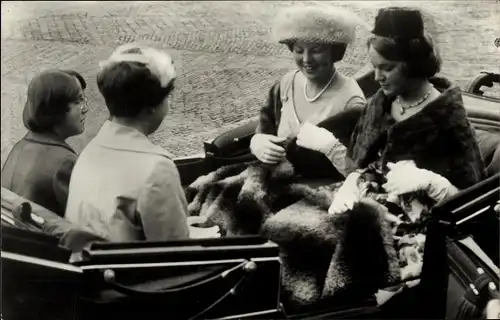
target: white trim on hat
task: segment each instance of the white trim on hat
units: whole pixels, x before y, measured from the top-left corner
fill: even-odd
[[[115,50],[108,59],[99,63],[100,70],[119,62],[137,62],[145,64],[154,76],[155,75],[159,80],[162,87],[167,87],[172,80],[176,78],[176,73],[172,58],[168,53],[149,47],[144,47],[140,45],[132,43],[128,43],[121,46],[116,49]],[[140,49],[140,53],[122,53],[135,48]]]

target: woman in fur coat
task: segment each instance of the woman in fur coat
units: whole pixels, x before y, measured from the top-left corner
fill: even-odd
[[[464,108],[460,89],[443,78],[434,77],[440,68],[440,60],[430,36],[425,34],[421,12],[414,9],[399,7],[382,8],[378,13],[372,35],[368,42],[369,55],[375,71],[375,79],[382,86],[365,108],[355,128],[347,152],[348,158],[357,169],[348,175],[344,183],[335,195],[329,211],[333,215],[351,209],[360,198],[369,196],[388,206],[391,212],[401,214],[393,219],[400,232],[408,235],[401,241],[400,254],[414,257],[419,255],[414,251],[422,248],[423,236],[408,238],[409,233],[420,234],[425,223],[419,223],[431,207],[455,194],[460,190],[473,185],[485,177],[485,167],[475,137],[475,133],[469,122]]]
[[[250,145],[252,153],[262,162],[268,164],[277,164],[286,157],[284,145],[286,140],[295,138],[298,146],[309,150],[308,157],[323,158],[327,171],[345,173],[345,147],[331,132],[317,126],[322,121],[349,109],[362,109],[366,101],[363,93],[355,79],[345,76],[335,68],[335,63],[343,59],[348,45],[354,40],[356,27],[361,21],[354,14],[335,8],[322,8],[314,6],[298,6],[285,9],[277,16],[273,29],[273,35],[278,42],[287,45],[297,66],[297,70],[290,71],[270,89],[268,104],[261,109],[259,125]]]
[[[444,78],[434,77],[440,68],[441,63],[431,37],[424,33],[423,20],[420,11],[407,8],[391,7],[381,9],[378,14],[372,36],[368,42],[369,55],[375,71],[375,80],[380,83],[381,88],[365,108],[352,136],[350,145],[347,152],[349,160],[359,169],[349,174],[343,186],[336,195],[330,211],[334,213],[352,207],[353,202],[359,198],[358,179],[365,168],[382,173],[384,181],[382,186],[391,197],[423,190],[434,204],[443,200],[451,195],[480,181],[485,175],[485,168],[475,137],[474,131],[469,122],[464,108],[460,89]]]

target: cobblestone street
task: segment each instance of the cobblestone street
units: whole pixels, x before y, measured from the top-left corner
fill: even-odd
[[[82,73],[89,83],[87,94],[92,107],[87,117],[87,130],[82,136],[70,140],[78,152],[97,132],[107,116],[106,108],[95,83],[98,62],[106,58],[117,45],[137,40],[169,51],[173,56],[179,76],[171,104],[171,113],[152,139],[178,156],[201,151],[203,141],[256,115],[267,94],[268,88],[288,70],[294,67],[286,47],[272,43],[269,33],[273,16],[279,7],[288,6],[291,2],[226,1],[216,2],[96,2],[4,2],[2,3],[1,84],[1,107],[2,165],[13,143],[20,139],[25,132],[20,117],[24,104],[27,85],[34,74],[48,68],[72,68]],[[498,31],[500,7],[495,1],[469,3],[465,1],[410,3],[426,9],[436,19],[432,27],[444,60],[443,74],[463,86],[481,70],[498,70],[498,57],[493,42]],[[361,29],[359,40],[349,50],[347,59],[338,66],[344,73],[352,75],[367,65],[365,39],[370,29]],[[370,1],[340,2],[334,4],[355,11],[371,26],[378,7],[405,2],[374,2]],[[332,5],[332,3],[317,1],[317,5]]]

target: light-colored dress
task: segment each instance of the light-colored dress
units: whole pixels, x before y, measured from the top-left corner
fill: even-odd
[[[338,81],[333,82],[329,89],[326,90],[324,95],[310,106],[318,109],[310,115],[306,121],[316,125],[325,120],[349,108],[359,106],[363,106],[366,102],[363,92],[355,79],[343,75],[337,71]],[[282,103],[281,116],[277,136],[286,138],[297,136],[304,121],[301,122],[297,114],[297,106],[294,97],[297,94],[304,94],[301,92],[294,92],[296,88],[294,84],[300,71],[295,70],[288,73],[282,78],[281,85],[281,99]],[[345,156],[347,151],[345,146],[338,142],[326,155],[339,172],[343,173],[346,169]]]

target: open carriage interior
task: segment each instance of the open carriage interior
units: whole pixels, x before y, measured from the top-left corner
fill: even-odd
[[[258,237],[235,237],[165,242],[106,243],[98,237],[77,228],[53,213],[2,188],[2,276],[3,298],[2,313],[5,319],[67,319],[77,314],[82,319],[91,319],[109,314],[120,319],[148,318],[205,319],[280,318],[301,319],[356,318],[433,318],[460,319],[481,317],[482,310],[489,299],[500,297],[498,290],[500,257],[499,237],[500,217],[493,209],[500,199],[500,168],[490,167],[490,175],[486,180],[460,193],[433,209],[426,237],[422,273],[404,285],[397,283],[386,289],[397,293],[381,306],[373,296],[353,295],[334,301],[325,301],[311,307],[294,310],[283,305],[280,295],[280,251],[278,245]],[[198,177],[225,165],[255,160],[249,151],[249,143],[257,122],[251,122],[205,143],[205,155],[175,159],[184,186],[188,185]],[[492,163],[500,143],[500,104],[498,100],[464,92],[463,97],[469,117],[475,128],[483,157],[487,165]],[[368,98],[379,88],[371,72],[358,78],[358,82]],[[21,317],[15,317],[20,308],[24,309]]]

